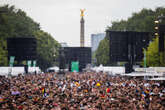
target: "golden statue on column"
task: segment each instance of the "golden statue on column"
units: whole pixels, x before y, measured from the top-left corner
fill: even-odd
[[[80,23],[80,47],[84,47],[84,43],[85,39],[84,40],[85,29],[84,22],[85,24],[84,17],[84,13],[85,9],[80,9],[81,14],[79,15],[81,16]]]
[[[80,9],[81,13],[81,15],[79,16],[83,17],[84,15],[84,13],[85,9]]]

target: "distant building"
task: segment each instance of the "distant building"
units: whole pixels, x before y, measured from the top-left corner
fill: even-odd
[[[66,42],[62,42],[60,43],[62,47],[68,47],[67,43]]]
[[[91,37],[91,46],[92,50],[91,48],[92,52],[96,51],[99,45],[100,41],[104,39],[105,35],[105,33],[100,33],[96,34],[92,34]]]

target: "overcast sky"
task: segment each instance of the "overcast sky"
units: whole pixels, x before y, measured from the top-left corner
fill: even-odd
[[[28,16],[29,16],[35,21],[39,23],[41,27],[41,29],[47,32],[53,36],[58,42],[65,42],[70,46],[79,46],[80,44],[80,9],[86,9],[85,14],[85,44],[86,46],[90,46],[90,38],[91,34],[102,33],[104,32],[107,26],[107,25],[111,25],[111,22],[117,20],[126,19],[131,16],[133,12],[139,12],[141,9],[146,8],[154,9],[157,7],[161,6],[165,7],[165,0],[0,0],[0,5],[6,4],[15,5],[16,8],[19,8],[26,12]]]

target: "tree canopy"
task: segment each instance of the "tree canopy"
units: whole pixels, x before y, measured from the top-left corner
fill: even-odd
[[[96,49],[96,53],[97,65],[102,64],[105,66],[109,64],[109,42],[108,37],[106,37],[102,40],[101,41],[99,44],[99,46],[97,50]]]
[[[127,20],[123,20],[123,19],[119,21],[113,21],[111,26],[108,26],[107,30],[116,31],[130,31],[145,32],[154,32],[155,30],[155,25],[154,21],[157,20],[158,16],[165,15],[165,8],[161,7],[159,7],[154,10],[148,9],[145,8],[140,11],[141,12],[133,13],[131,17],[130,16]]]
[[[7,42],[7,38],[12,37],[32,37],[32,36],[36,37],[37,41],[37,58],[38,66],[42,68],[42,69],[46,69],[48,67],[58,63],[55,63],[56,60],[58,56],[58,51],[57,51],[60,45],[51,35],[47,33],[40,29],[40,25],[27,15],[26,12],[25,12],[20,9],[16,9],[15,6],[3,5],[5,6],[0,6],[0,66],[7,66],[8,64],[8,59]]]
[[[147,66],[158,66],[159,64],[159,55],[158,42],[158,37],[156,38],[150,43],[148,48],[146,49],[149,51],[146,51],[146,56]]]
[[[60,44],[55,40],[51,37],[51,35],[45,32],[41,31],[36,31],[34,34],[37,40],[37,56],[38,66],[39,64],[41,68],[44,69],[48,67],[52,67],[50,66],[55,65],[59,64],[57,62],[59,54],[58,51],[59,53]]]

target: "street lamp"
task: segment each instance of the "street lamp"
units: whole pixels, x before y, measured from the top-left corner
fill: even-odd
[[[156,24],[160,23],[159,22],[157,19],[155,22],[154,20],[155,24]]]
[[[155,35],[156,36],[160,35],[156,32]]]

